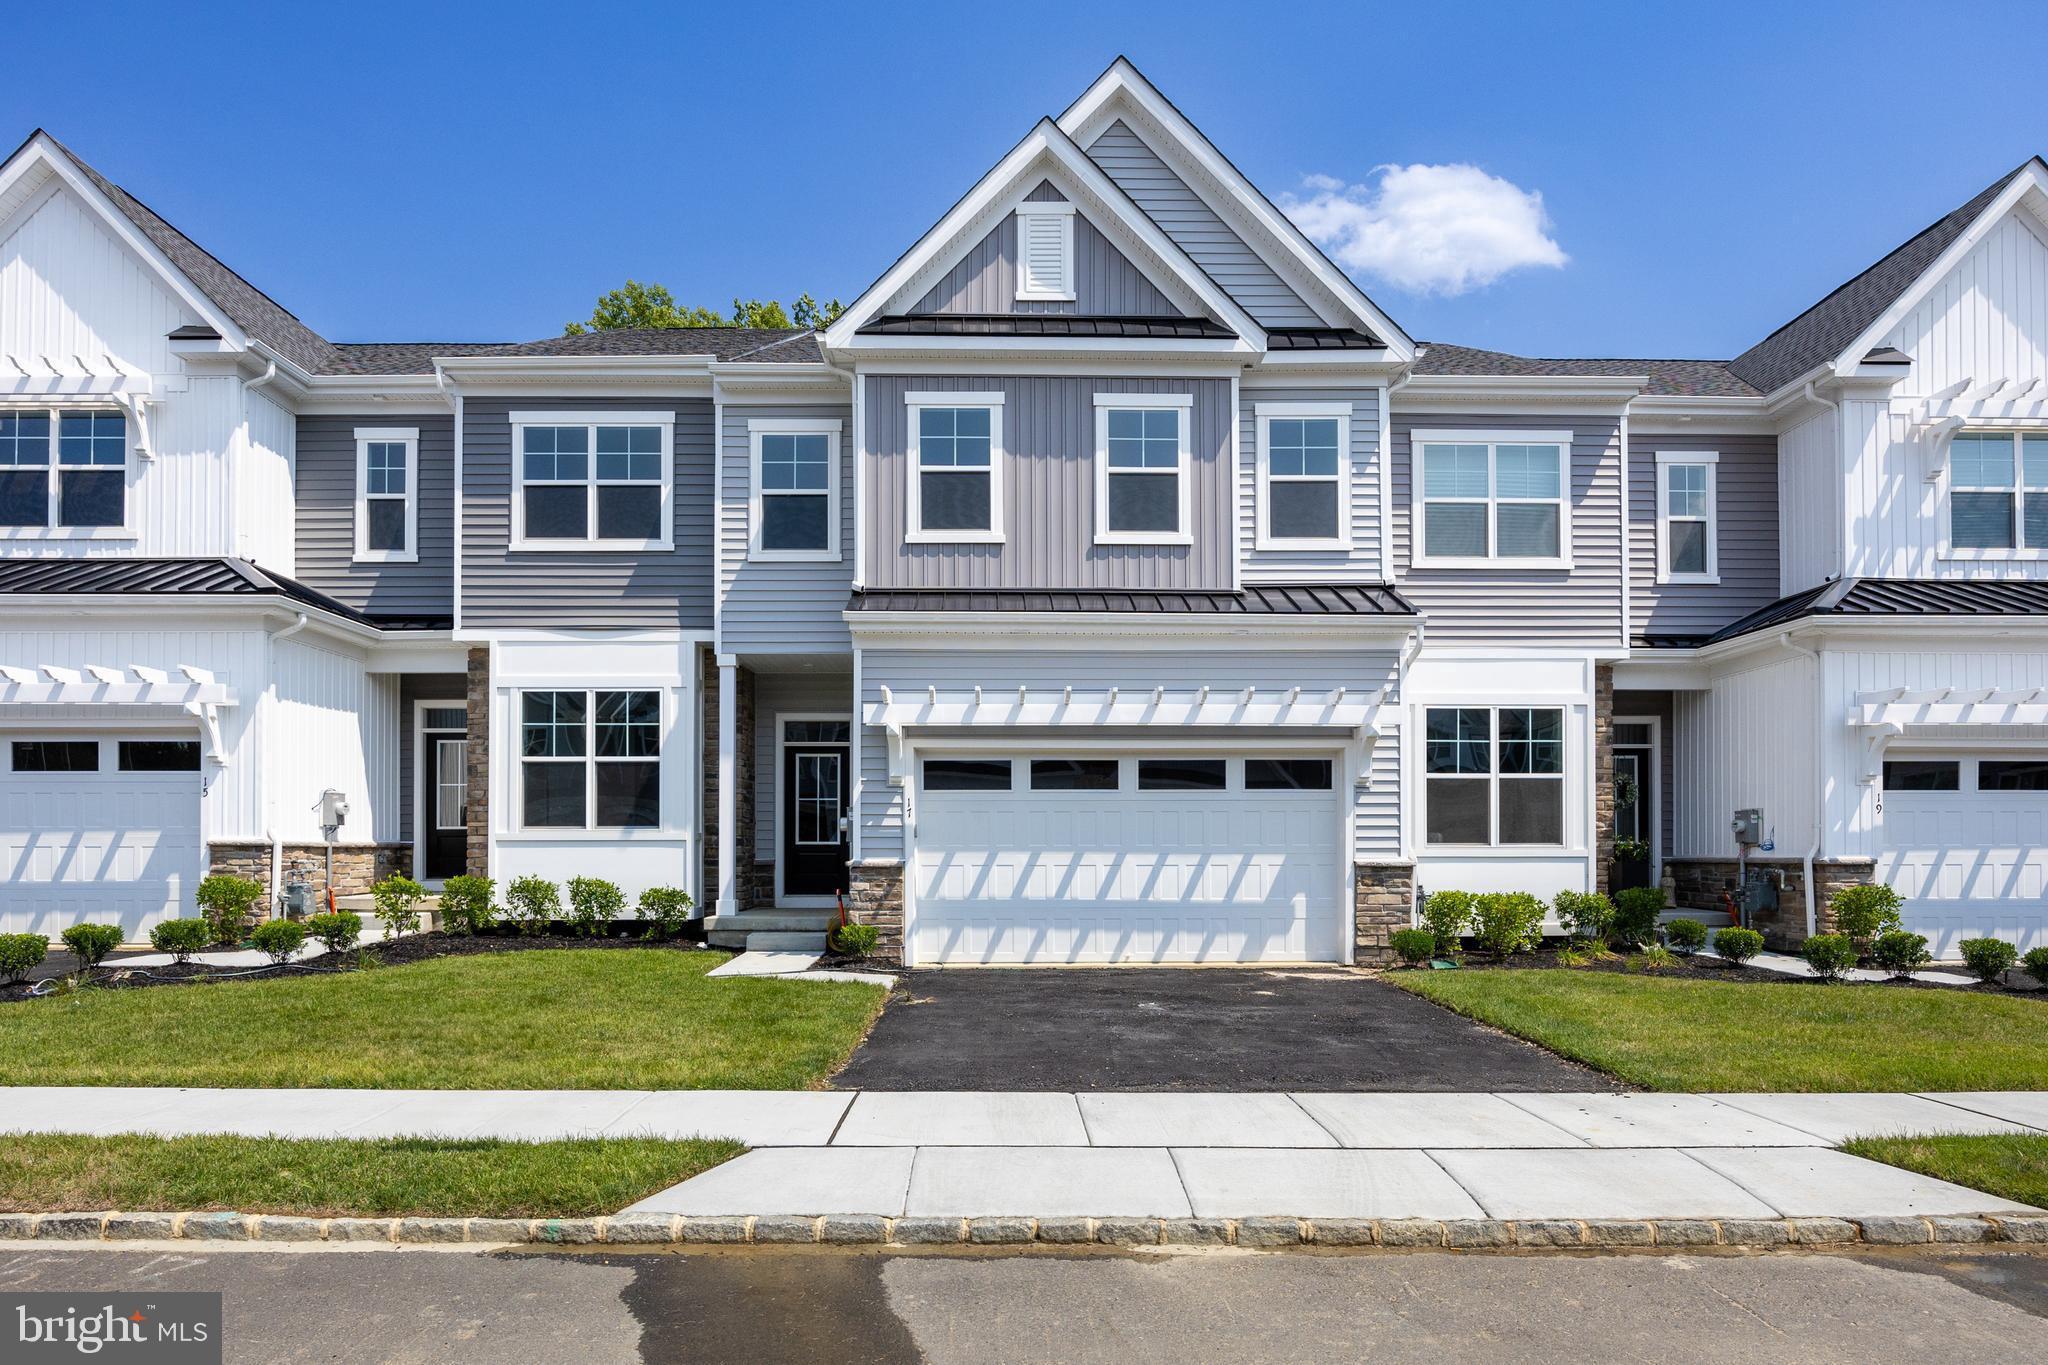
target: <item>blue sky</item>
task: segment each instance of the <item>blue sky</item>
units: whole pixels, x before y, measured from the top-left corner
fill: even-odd
[[[103,4],[40,10],[31,47],[51,58],[12,62],[0,90],[0,131],[11,141],[41,124],[333,340],[498,340],[550,335],[627,276],[666,283],[684,300],[724,306],[733,295],[853,297],[1045,113],[1056,113],[1122,50],[1260,186],[1276,197],[1342,182],[1329,203],[1385,226],[1403,187],[1481,189],[1473,204],[1524,212],[1504,261],[1549,257],[1455,291],[1393,255],[1360,283],[1415,336],[1540,355],[1731,356],[2033,152],[2048,151],[2035,4],[1536,5],[1059,4],[1028,30],[1061,38],[1018,56],[1019,11],[1002,5],[647,6],[499,4],[471,9],[414,2],[404,6],[185,6],[175,14]],[[1432,218],[1469,202],[1452,192],[1392,234],[1413,250]],[[1383,180],[1386,166],[1478,167],[1461,180]]]

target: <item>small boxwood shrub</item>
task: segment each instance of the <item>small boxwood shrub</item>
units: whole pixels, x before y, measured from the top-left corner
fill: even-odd
[[[1545,908],[1538,898],[1526,892],[1497,892],[1480,894],[1475,898],[1473,915],[1474,933],[1479,942],[1499,960],[1512,954],[1529,950],[1540,940]]]
[[[643,891],[637,905],[638,914],[647,925],[642,937],[650,941],[668,939],[681,932],[690,917],[695,901],[686,891],[672,887],[651,887]]]
[[[1557,918],[1572,938],[1605,943],[1612,931],[1616,913],[1615,904],[1603,893],[1565,890],[1556,894],[1553,905]]]
[[[625,899],[619,887],[614,883],[601,878],[575,877],[568,882],[570,912],[568,919],[579,936],[594,936],[600,934],[607,923],[624,917]]]
[[[2016,963],[2018,957],[2016,945],[2008,941],[1994,938],[1974,938],[1963,940],[1959,945],[1962,957],[1967,968],[1980,982],[1989,983],[1996,981]]]
[[[229,945],[239,942],[255,906],[263,894],[262,884],[252,879],[226,874],[213,874],[204,878],[197,889],[195,899],[212,930],[211,943]]]
[[[59,936],[78,958],[83,968],[89,970],[98,965],[122,943],[122,932],[117,925],[84,923],[66,928]]]
[[[1615,899],[1616,910],[1613,922],[1612,936],[1623,945],[1640,948],[1655,941],[1660,916],[1666,908],[1664,893],[1660,888],[1638,887],[1622,890]]]
[[[393,874],[373,884],[371,890],[376,916],[390,937],[395,938],[416,930],[419,925],[417,906],[426,893],[424,886],[410,878],[399,874]]]
[[[273,964],[282,965],[303,946],[307,936],[307,929],[303,923],[287,919],[271,919],[258,924],[249,935],[253,947],[269,956]]]
[[[1854,941],[1860,945],[1870,943],[1879,935],[1901,928],[1901,898],[1895,889],[1885,884],[1858,884],[1838,888],[1830,898],[1829,905],[1835,924],[1835,932]]]
[[[1421,913],[1421,925],[1432,934],[1436,954],[1446,956],[1459,952],[1461,937],[1470,930],[1473,919],[1476,898],[1473,893],[1454,890],[1443,890],[1431,893],[1425,898]]]
[[[1713,937],[1713,946],[1716,953],[1726,960],[1739,966],[1751,960],[1763,951],[1765,944],[1764,936],[1756,931],[1739,927],[1729,927],[1718,930]]]
[[[1407,928],[1394,931],[1390,936],[1388,943],[1401,962],[1410,967],[1419,967],[1430,961],[1434,953],[1435,945],[1434,935],[1428,930],[1419,928]]]
[[[47,958],[47,939],[41,934],[24,933],[0,935],[0,983],[11,983],[23,979],[29,971],[42,963]]]
[[[1892,930],[1878,935],[1872,940],[1871,955],[1877,966],[1887,971],[1895,980],[1908,979],[1913,972],[1932,959],[1925,936],[1901,930]]]
[[[1677,918],[1665,925],[1666,942],[1671,949],[1683,955],[1691,955],[1706,945],[1708,938],[1707,926],[1700,921],[1689,918]]]
[[[493,904],[495,884],[492,878],[462,875],[446,879],[440,898],[439,907],[445,929],[454,934],[473,934],[489,929],[495,921],[496,913]]]
[[[537,936],[547,933],[551,921],[559,918],[561,914],[559,889],[555,883],[539,876],[528,875],[516,879],[506,888],[505,903],[507,918],[517,923],[523,933]]]
[[[336,912],[311,916],[304,923],[308,935],[321,944],[331,953],[340,954],[352,949],[359,941],[362,929],[362,917],[354,912]]]
[[[2048,987],[2048,945],[2031,949],[2021,957],[2021,961],[2028,973],[2043,987]]]
[[[874,953],[879,943],[879,931],[874,925],[849,923],[837,927],[830,936],[830,945],[835,952],[849,957],[866,958]]]
[[[1808,938],[1802,946],[1803,956],[1821,980],[1832,983],[1844,979],[1849,970],[1855,966],[1858,955],[1856,945],[1844,934],[1820,934]]]
[[[160,952],[168,953],[176,964],[188,963],[195,952],[205,949],[213,939],[215,928],[208,918],[185,918],[162,921],[151,929],[150,939],[152,946]]]

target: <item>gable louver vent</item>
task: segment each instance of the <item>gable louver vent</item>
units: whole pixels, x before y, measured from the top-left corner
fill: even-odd
[[[1017,206],[1019,256],[1017,300],[1024,301],[1070,301],[1075,299],[1073,273],[1073,205],[1061,202],[1029,202]]]

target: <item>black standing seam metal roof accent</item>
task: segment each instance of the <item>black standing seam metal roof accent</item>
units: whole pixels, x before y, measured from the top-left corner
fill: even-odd
[[[966,589],[856,590],[850,595],[848,610],[858,612],[1177,614],[1217,616],[1317,616],[1392,617],[1416,615],[1415,609],[1388,584],[1249,584],[1240,593],[1222,590]]]
[[[290,578],[263,569],[247,561],[228,557],[174,558],[111,557],[82,559],[35,559],[0,561],[0,595],[43,596],[49,595],[278,597],[373,628],[389,630],[447,629],[453,623],[446,617],[376,615],[356,609]]]
[[[875,318],[857,330],[864,335],[989,336],[1158,338],[1171,339],[1235,339],[1237,332],[1207,317],[1052,314],[892,314]]]
[[[1852,577],[1829,582],[1779,599],[1706,636],[1640,636],[1647,647],[1691,648],[1718,643],[1816,617],[1833,619],[1937,616],[1979,619],[2005,617],[2048,617],[2048,582],[2013,580],[1941,580],[1862,578]]]
[[[1363,330],[1346,327],[1267,327],[1268,350],[1332,350],[1385,349],[1385,343]]]

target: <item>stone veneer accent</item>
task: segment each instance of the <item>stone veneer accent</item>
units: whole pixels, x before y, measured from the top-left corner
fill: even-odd
[[[848,918],[850,922],[875,926],[880,931],[876,958],[899,963],[902,957],[904,925],[903,863],[895,860],[862,860],[852,864],[850,870],[851,891],[848,897]]]
[[[773,904],[773,864],[768,864],[765,892],[754,857],[755,825],[755,679],[751,670],[741,666],[735,668],[736,688],[735,739],[735,816],[734,847],[739,864],[734,895],[739,908]],[[705,913],[714,912],[718,893],[719,747],[720,672],[715,656],[707,646],[701,653],[702,689],[702,848]]]
[[[1613,733],[1614,701],[1614,673],[1612,664],[1597,664],[1595,670],[1593,725],[1596,850],[1595,890],[1611,894],[1612,865],[1615,854],[1614,820],[1615,816]]]
[[[1415,888],[1414,869],[1411,863],[1360,863],[1355,865],[1354,892],[1354,938],[1355,962],[1359,965],[1385,965],[1392,961],[1390,934],[1412,925]]]
[[[410,844],[342,843],[333,846],[334,894],[340,896],[367,893],[373,883],[393,874],[410,875],[412,852]],[[246,877],[263,885],[266,900],[259,908],[259,915],[268,917],[268,898],[273,892],[270,882],[271,845],[260,841],[222,841],[209,844],[210,869],[213,873]],[[325,906],[317,903],[326,889],[326,843],[284,843],[283,864],[287,871],[294,860],[307,864],[309,885],[316,902],[309,913],[324,913]]]
[[[467,736],[466,755],[467,783],[465,872],[474,876],[488,876],[489,831],[491,686],[489,647],[471,647],[467,656]]]
[[[1775,868],[1783,874],[1778,911],[1756,915],[1752,926],[1762,932],[1771,948],[1795,949],[1805,940],[1804,869],[1801,860],[1778,857],[1751,857],[1748,865]],[[1666,870],[1676,883],[1676,905],[1683,910],[1725,911],[1724,895],[1738,885],[1740,865],[1735,859],[1666,859]],[[1816,906],[1816,932],[1833,933],[1835,925],[1828,901],[1843,886],[1871,883],[1874,879],[1874,859],[1820,859],[1815,862]]]

